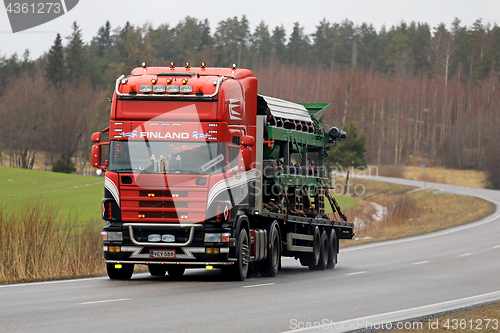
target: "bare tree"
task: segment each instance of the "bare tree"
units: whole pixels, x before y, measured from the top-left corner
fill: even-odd
[[[16,84],[11,84],[6,87],[0,101],[0,118],[3,120],[0,123],[0,136],[3,144],[8,150],[10,154],[10,165],[23,168],[33,168],[37,152],[40,150],[47,130],[47,116],[52,105],[52,97],[53,92],[41,73],[37,73],[33,77],[26,73],[23,76],[29,84],[19,86],[14,78],[9,82],[16,82]]]

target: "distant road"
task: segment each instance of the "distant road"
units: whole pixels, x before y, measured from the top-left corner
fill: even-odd
[[[445,192],[480,197],[496,205],[496,212],[476,222],[420,236],[341,249],[338,266],[332,271],[309,271],[292,258],[282,258],[282,269],[276,278],[249,277],[245,282],[224,282],[217,271],[191,270],[181,280],[174,280],[169,277],[153,278],[146,273],[134,275],[132,281],[111,281],[106,277],[0,286],[0,332],[253,332],[346,331],[435,313],[500,299],[500,191],[467,188],[449,185],[427,183],[427,187]],[[422,187],[424,182],[378,177],[377,180]],[[404,322],[414,326],[419,323]]]

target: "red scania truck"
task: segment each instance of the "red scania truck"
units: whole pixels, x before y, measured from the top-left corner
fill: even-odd
[[[354,233],[353,224],[348,222],[329,192],[324,160],[328,147],[346,136],[335,127],[328,128],[320,121],[328,104],[299,104],[257,94],[257,79],[250,70],[237,68],[234,64],[231,68],[190,67],[189,62],[180,68],[171,63],[169,67],[149,67],[145,64],[132,70],[131,74],[117,79],[112,101],[109,127],[92,135],[92,165],[105,172],[104,195],[102,202],[102,217],[108,223],[103,229],[104,253],[110,279],[130,279],[136,264],[147,265],[152,276],[181,276],[187,268],[222,269],[224,275],[237,280],[245,280],[249,268],[257,268],[262,276],[274,276],[278,272],[282,256],[296,257],[302,265],[321,270],[335,267],[340,239],[351,239]],[[101,160],[103,146],[109,146],[109,154]],[[109,132],[109,142],[101,142],[102,134]]]

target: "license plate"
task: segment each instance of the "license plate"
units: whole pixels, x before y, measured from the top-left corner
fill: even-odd
[[[150,258],[165,259],[172,259],[176,257],[176,251],[174,250],[150,250],[149,255]]]

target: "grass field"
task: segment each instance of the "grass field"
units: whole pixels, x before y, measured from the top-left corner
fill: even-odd
[[[71,216],[78,219],[82,222],[93,221],[101,221],[101,215],[100,205],[103,194],[104,178],[50,172],[48,171],[28,170],[16,168],[0,167],[0,201],[7,211],[13,209],[20,207],[29,199],[37,199],[41,198],[42,201],[55,206],[59,208],[59,217],[65,217]]]
[[[371,166],[373,175],[377,169],[379,176],[383,176],[401,178],[420,181],[424,181],[424,178],[427,182],[436,183],[440,183],[461,186],[476,188],[485,188],[487,175],[484,172],[475,170],[458,170],[435,166],[428,166],[425,168],[413,165],[403,166],[395,166],[388,165],[384,166]]]

